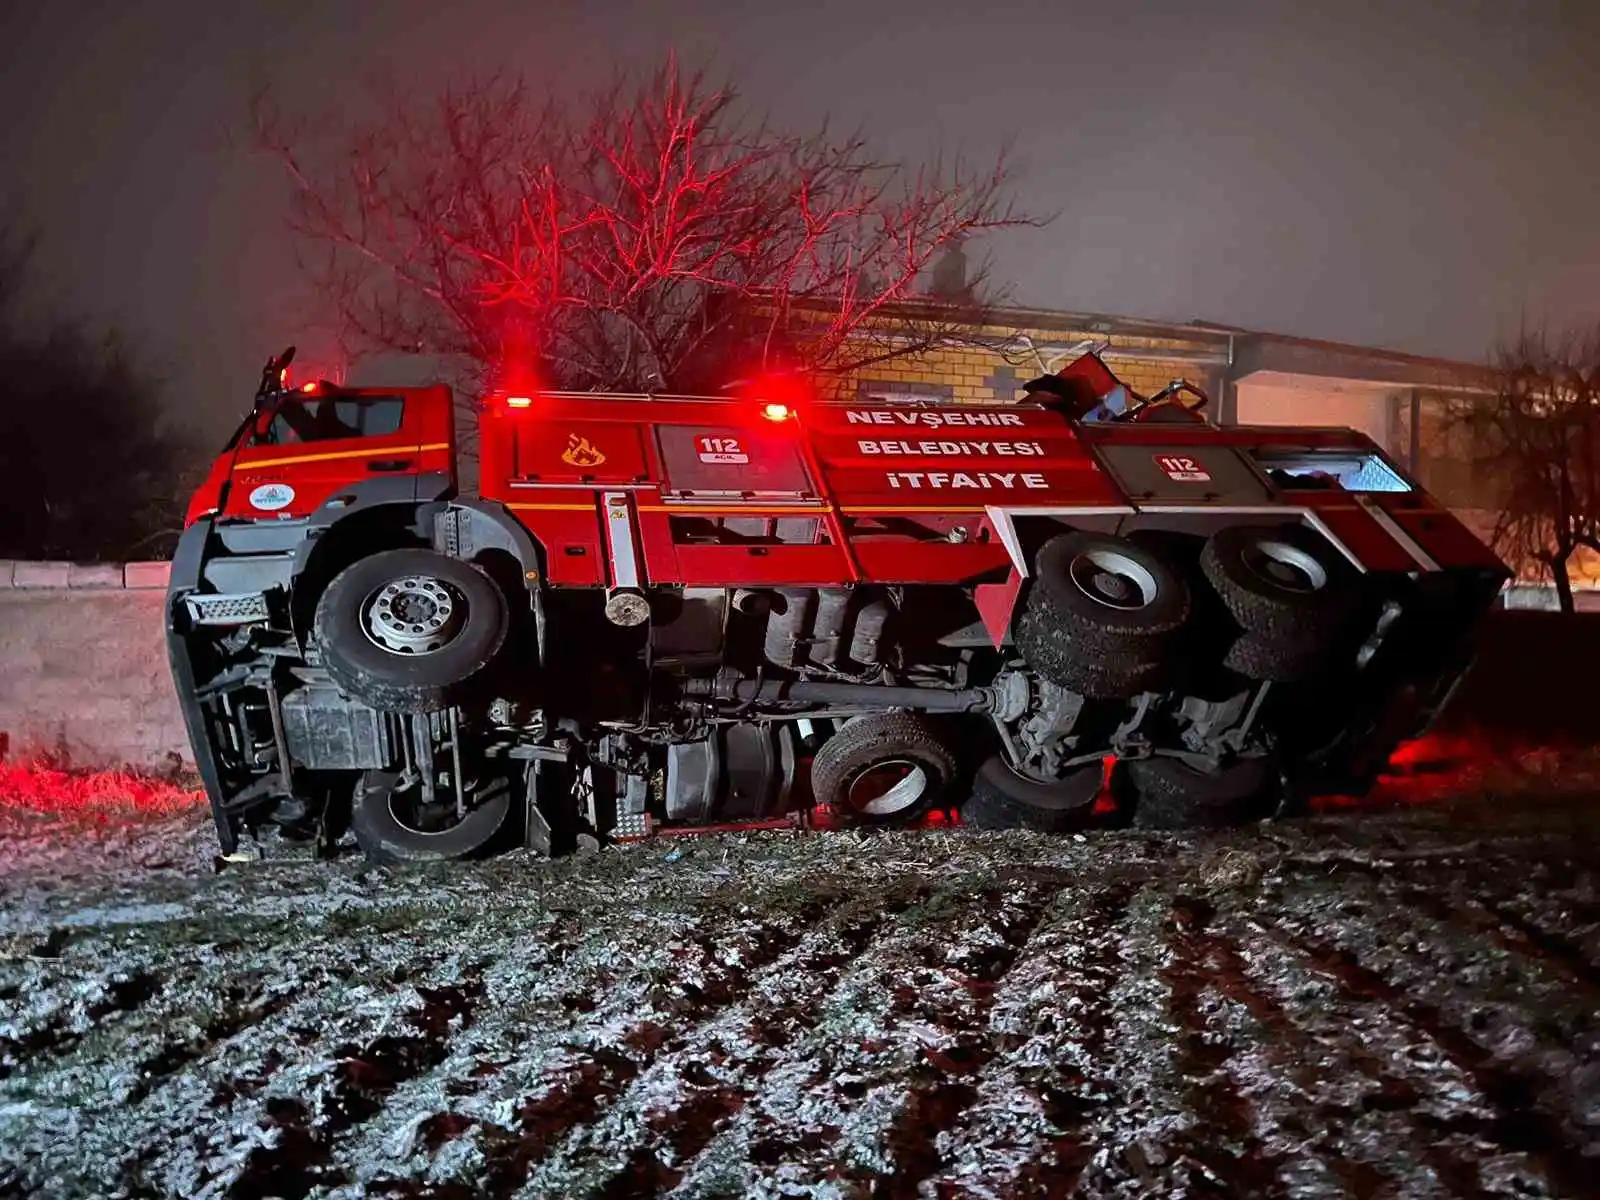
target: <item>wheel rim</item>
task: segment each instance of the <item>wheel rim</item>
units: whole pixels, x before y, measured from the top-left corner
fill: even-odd
[[[393,653],[405,655],[420,655],[434,652],[448,645],[461,629],[466,613],[465,596],[441,579],[424,575],[412,575],[391,580],[369,594],[363,608],[363,630],[374,644]]]
[[[1069,577],[1078,590],[1098,604],[1120,611],[1134,611],[1148,606],[1155,601],[1159,588],[1153,573],[1131,556],[1116,550],[1098,549],[1082,552],[1074,556],[1068,567]]]
[[[1268,539],[1258,541],[1245,548],[1241,556],[1246,567],[1259,579],[1282,590],[1304,595],[1312,594],[1324,589],[1328,583],[1328,572],[1315,557],[1303,549],[1281,541]]]
[[[424,805],[421,800],[420,788],[411,788],[402,793],[391,793],[388,799],[389,812],[397,824],[410,833],[422,836],[438,836],[448,832],[459,824],[453,800],[437,801],[431,805]]]
[[[845,798],[852,811],[868,816],[883,817],[898,815],[912,808],[922,799],[928,789],[929,775],[923,767],[908,759],[893,759],[866,767],[854,776],[846,789]]]

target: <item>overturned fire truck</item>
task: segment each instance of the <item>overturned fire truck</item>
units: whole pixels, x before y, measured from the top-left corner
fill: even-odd
[[[1010,405],[809,401],[787,384],[716,398],[548,393],[492,396],[481,405],[478,494],[461,493],[450,390],[286,385],[290,351],[269,363],[253,408],[194,497],[172,571],[167,624],[172,671],[225,852],[265,825],[330,845],[347,831],[376,860],[460,858],[522,843],[553,853],[575,841],[827,813],[832,821],[885,826],[953,810],[980,828],[1072,829],[1109,796],[1117,819],[1152,828],[1206,827],[1291,810],[1318,794],[1366,791],[1398,743],[1427,727],[1470,662],[1475,627],[1509,573],[1489,550],[1361,433],[1331,428],[1218,428],[1203,417],[1205,397],[1185,383],[1141,398],[1090,352]]]

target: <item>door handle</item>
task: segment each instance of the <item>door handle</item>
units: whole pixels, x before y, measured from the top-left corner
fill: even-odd
[[[404,471],[413,465],[413,459],[393,459],[369,461],[368,470],[374,472],[395,472]]]

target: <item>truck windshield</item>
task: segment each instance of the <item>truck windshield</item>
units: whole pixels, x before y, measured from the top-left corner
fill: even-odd
[[[403,423],[404,400],[401,396],[379,395],[293,396],[282,399],[265,428],[258,428],[248,444],[252,446],[265,446],[340,439],[386,436],[398,433]]]

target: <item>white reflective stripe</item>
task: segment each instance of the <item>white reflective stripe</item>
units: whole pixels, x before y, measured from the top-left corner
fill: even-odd
[[[1314,510],[1305,507],[1281,505],[1235,506],[1199,505],[1144,505],[1138,511],[1146,513],[1152,512],[1213,515],[1219,512],[1238,515],[1255,515],[1298,518],[1313,527],[1335,547],[1353,565],[1363,573],[1367,573],[1367,567],[1353,551],[1340,539]]]
[[[1061,517],[1081,516],[1134,515],[1139,511],[1129,506],[1007,506],[986,506],[985,512],[1005,547],[1012,562],[1021,577],[1029,578],[1030,570],[1012,519],[1018,516]]]
[[[608,492],[603,495],[608,551],[614,588],[636,588],[640,586],[638,556],[631,516],[629,495],[623,492]]]
[[[1368,497],[1356,496],[1357,502],[1425,572],[1433,572],[1441,570],[1439,563],[1405,530],[1391,516]]]
[[[1300,510],[1306,522],[1314,527],[1354,565],[1361,573],[1367,573],[1367,567],[1360,559],[1342,540],[1337,537],[1323,520],[1313,510]]]
[[[1028,567],[1013,521],[1016,516],[1077,516],[1136,515],[1146,513],[1188,514],[1213,516],[1218,514],[1274,516],[1283,519],[1299,519],[1312,526],[1359,570],[1366,574],[1367,567],[1352,550],[1339,539],[1315,511],[1305,507],[1282,505],[1231,506],[1212,505],[1142,505],[1137,508],[1126,506],[1040,507],[986,507],[985,512],[1007,550],[1012,562],[1022,577],[1029,577]]]
[[[1029,574],[1028,565],[1009,512],[1004,509],[991,506],[986,508],[986,514],[1008,552],[1014,567],[1022,578],[1027,578]]]

